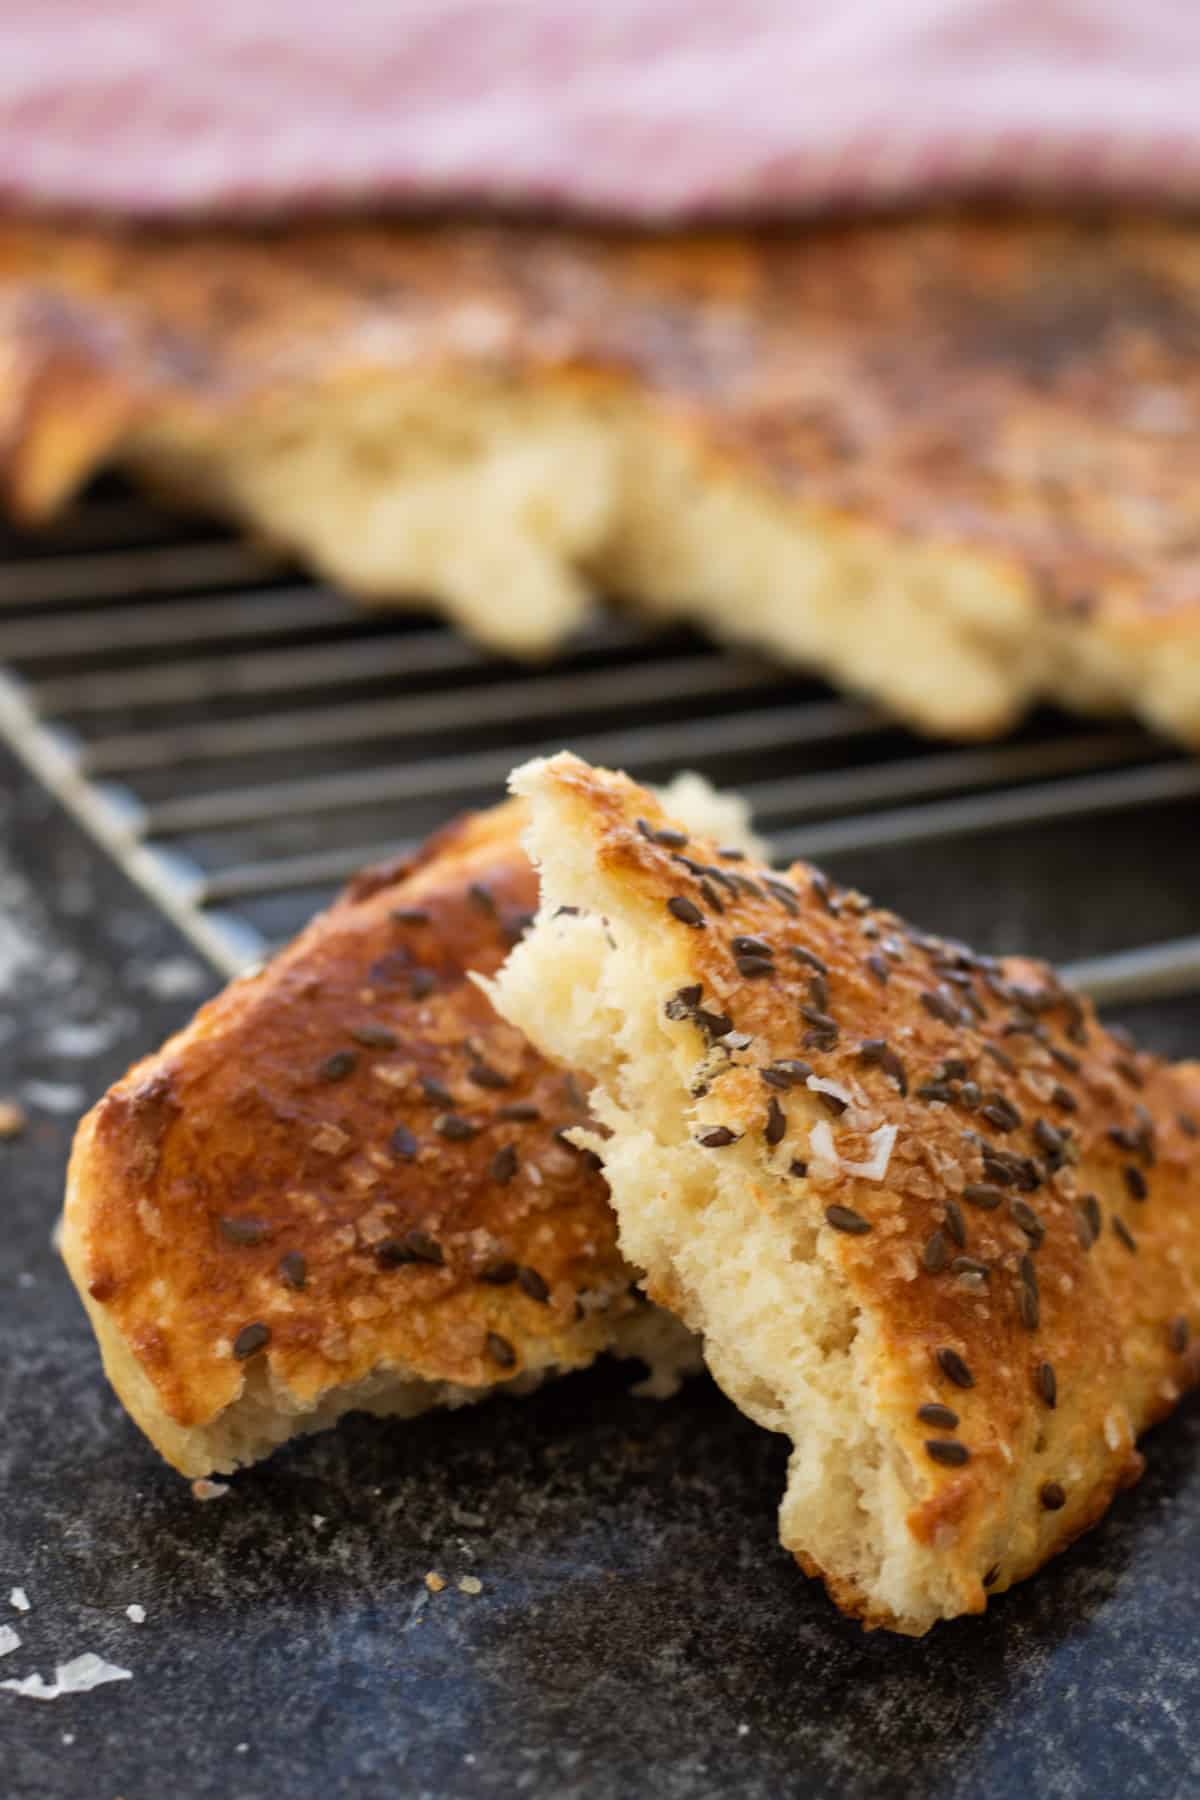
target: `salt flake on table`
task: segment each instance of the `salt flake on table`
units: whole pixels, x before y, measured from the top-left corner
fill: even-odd
[[[86,1652],[66,1663],[57,1666],[54,1682],[48,1684],[38,1672],[20,1680],[0,1681],[0,1689],[11,1691],[25,1697],[45,1701],[56,1700],[66,1695],[88,1691],[107,1683],[132,1679],[132,1672],[106,1662],[94,1653]]]

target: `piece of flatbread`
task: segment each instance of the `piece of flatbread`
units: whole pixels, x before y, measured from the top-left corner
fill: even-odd
[[[511,803],[447,827],[411,861],[369,871],[258,975],[236,981],[159,1052],[136,1065],[81,1122],[70,1167],[61,1245],[120,1399],[162,1454],[187,1476],[233,1471],[295,1435],[324,1428],[349,1409],[404,1415],[475,1400],[496,1389],[524,1393],[551,1372],[582,1367],[608,1349],[649,1363],[651,1392],[670,1393],[699,1356],[677,1322],[646,1304],[616,1246],[616,1229],[596,1159],[560,1136],[588,1115],[584,1085],[543,1061],[511,1026],[498,1019],[468,973],[495,971],[536,905],[536,880],[518,841],[524,806]],[[751,841],[743,805],[686,776],[671,791],[683,808],[736,841]]]
[[[1200,1176],[1200,1065],[1168,1066],[1134,1050],[1038,962],[989,958],[920,933],[800,863],[782,877],[687,834],[643,788],[565,754],[521,769],[512,786],[533,803],[528,843],[543,880],[539,917],[498,977],[496,1005],[545,1052],[588,1072],[624,1254],[647,1273],[647,1292],[702,1335],[711,1372],[746,1414],[795,1442],[781,1514],[781,1541],[862,1622],[920,1635],[938,1619],[976,1611],[1090,1526],[1142,1466],[1134,1442],[1200,1375]]]
[[[532,226],[310,224],[254,233],[191,227],[169,233],[29,222],[0,225],[0,473],[20,517],[45,518],[100,464],[117,462],[162,489],[239,520],[369,602],[441,605],[463,629],[506,652],[543,656],[564,641],[602,590],[829,675],[933,733],[996,733],[1042,696],[1087,711],[1131,711],[1186,741],[1200,742],[1200,232],[1179,217],[1053,218],[1013,214],[647,238]]]

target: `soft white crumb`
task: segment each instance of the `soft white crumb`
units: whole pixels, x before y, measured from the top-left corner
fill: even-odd
[[[326,1522],[326,1516],[315,1513],[311,1515],[311,1522],[314,1528],[321,1528]]]
[[[745,1723],[739,1723],[737,1730],[738,1737],[744,1737],[749,1734],[750,1726]]]
[[[199,1478],[191,1483],[191,1491],[194,1498],[198,1501],[209,1501],[219,1499],[229,1492],[229,1484],[213,1481],[207,1478]]]
[[[12,1587],[9,1598],[11,1607],[24,1613],[30,1610],[30,1602],[24,1587]]]
[[[61,1741],[64,1745],[69,1746],[75,1742],[75,1734],[70,1732],[63,1732],[61,1735]]]
[[[235,1747],[235,1753],[241,1755],[247,1754],[249,1750],[249,1743],[244,1741],[238,1743]]]
[[[457,1587],[462,1593],[473,1596],[481,1593],[483,1584],[479,1578],[469,1575],[464,1575],[458,1580]]]
[[[145,1622],[147,1616],[145,1608],[139,1604],[133,1603],[125,1608],[126,1617],[133,1623],[139,1625]]]

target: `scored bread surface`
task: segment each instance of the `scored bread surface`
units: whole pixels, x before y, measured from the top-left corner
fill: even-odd
[[[1190,742],[1200,741],[1200,588],[1196,496],[1200,488],[1200,232],[1186,219],[1131,215],[1070,219],[1016,213],[652,237],[518,225],[307,224],[258,233],[0,221],[0,468],[12,507],[25,519],[45,518],[102,463],[118,463],[165,491],[229,516],[371,602],[441,604],[462,628],[510,652],[546,655],[576,628],[599,590],[825,672],[932,732],[997,732],[1043,695],[1089,711],[1130,710]]]
[[[522,1392],[550,1372],[583,1366],[606,1348],[644,1358],[663,1393],[695,1362],[694,1348],[676,1322],[646,1304],[616,1246],[616,1227],[596,1159],[560,1136],[589,1115],[583,1084],[545,1062],[513,1027],[497,1018],[469,972],[496,970],[536,904],[536,881],[518,842],[524,807],[511,803],[447,827],[412,860],[369,871],[258,975],[237,980],[161,1050],[134,1067],[80,1124],[69,1172],[62,1251],[96,1330],[108,1374],[124,1404],[164,1456],[189,1477],[229,1471],[353,1408],[403,1414],[474,1400],[499,1387]],[[684,800],[735,828],[742,812],[692,781]]]
[[[543,878],[539,919],[500,973],[496,1004],[548,1055],[571,1061],[599,1083],[592,1095],[624,1254],[647,1273],[647,1292],[700,1333],[712,1373],[745,1412],[794,1441],[780,1520],[782,1543],[862,1621],[918,1635],[939,1619],[977,1610],[1091,1525],[1142,1466],[1134,1441],[1200,1376],[1194,1333],[1200,1325],[1200,1069],[1140,1054],[1038,962],[984,957],[919,932],[800,863],[781,876],[689,834],[633,782],[563,755],[519,770],[513,788],[533,803],[528,843]]]

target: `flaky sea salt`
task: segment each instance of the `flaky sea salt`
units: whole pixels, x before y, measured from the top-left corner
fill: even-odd
[[[86,1692],[107,1683],[132,1679],[132,1672],[109,1663],[92,1652],[86,1652],[66,1663],[57,1666],[53,1683],[49,1683],[37,1672],[21,1680],[0,1681],[0,1689],[11,1691],[25,1697],[45,1701],[56,1700],[69,1694]]]
[[[20,1648],[22,1640],[17,1632],[12,1626],[5,1624],[0,1624],[0,1657],[5,1656]]]
[[[139,1625],[144,1623],[147,1615],[144,1607],[134,1602],[125,1608],[126,1617],[133,1623]]]
[[[18,1611],[25,1612],[30,1611],[30,1603],[25,1590],[21,1587],[13,1587],[9,1597],[11,1606]]]

